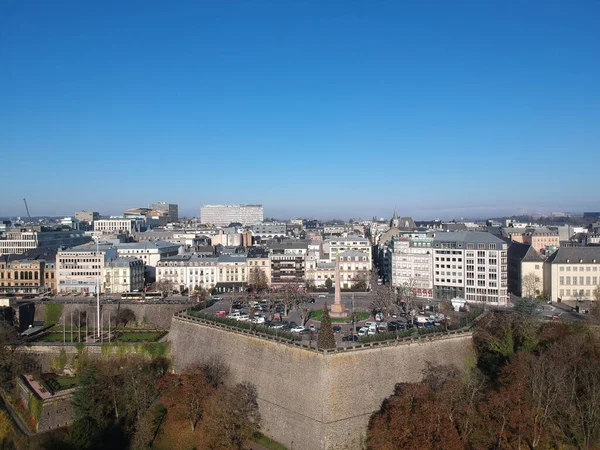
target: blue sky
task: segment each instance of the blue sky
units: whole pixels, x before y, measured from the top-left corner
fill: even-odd
[[[559,1],[262,1],[250,1],[136,2],[2,2],[0,8],[0,136],[1,168],[0,215],[25,215],[22,198],[26,196],[33,214],[64,215],[83,209],[109,214],[156,201],[178,202],[182,214],[197,215],[202,203],[263,203],[267,216],[357,217],[390,216],[394,208],[418,218],[482,217],[515,212],[600,210],[598,187],[600,160],[600,2],[595,0]]]

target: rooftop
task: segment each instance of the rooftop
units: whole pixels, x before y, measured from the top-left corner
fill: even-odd
[[[478,243],[493,243],[504,244],[505,242],[494,235],[486,232],[474,231],[460,231],[456,232],[443,232],[435,234],[434,242],[455,242]]]
[[[600,264],[600,247],[568,247],[564,248],[560,248],[548,258],[548,262],[554,264],[577,263],[592,264],[596,263]]]

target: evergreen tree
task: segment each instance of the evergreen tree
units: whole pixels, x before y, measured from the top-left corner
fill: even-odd
[[[334,349],[336,345],[335,339],[329,314],[327,304],[324,304],[323,309],[323,313],[321,323],[321,327],[319,331],[317,342],[317,347],[320,349]]]

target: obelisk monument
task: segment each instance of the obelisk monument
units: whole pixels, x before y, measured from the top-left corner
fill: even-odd
[[[330,317],[347,317],[341,297],[341,281],[339,259],[339,255],[336,255],[335,278],[335,287],[334,302],[331,307]]]

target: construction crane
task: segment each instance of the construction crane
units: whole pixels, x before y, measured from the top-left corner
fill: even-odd
[[[23,200],[25,205],[29,220],[29,222],[33,222],[32,221],[28,207],[26,199],[24,198]]]

